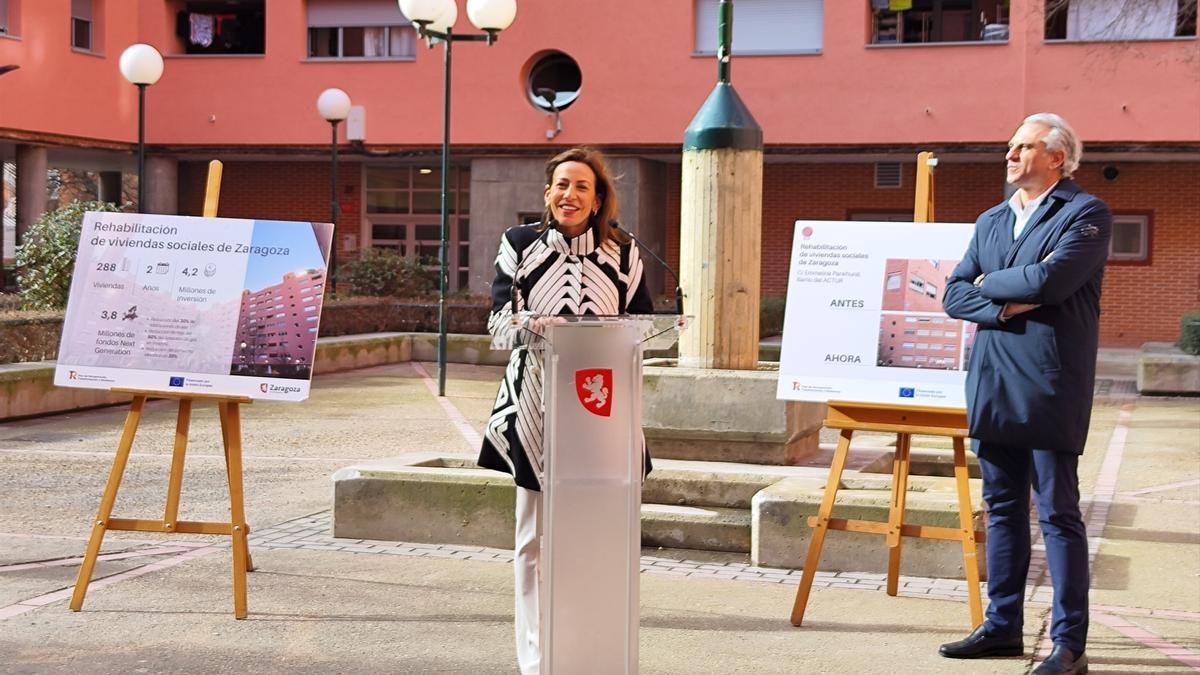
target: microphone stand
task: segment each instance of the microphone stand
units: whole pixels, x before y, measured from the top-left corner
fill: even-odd
[[[648,247],[629,230],[622,230],[617,221],[609,221],[612,227],[625,233],[638,245],[641,251],[647,254],[660,264],[670,275],[675,282],[675,294],[676,314],[681,316],[684,314],[683,301],[683,294],[681,288],[680,279],[673,269],[664,260]]]

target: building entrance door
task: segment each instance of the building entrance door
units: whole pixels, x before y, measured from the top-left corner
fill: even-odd
[[[364,246],[392,248],[405,258],[435,271],[440,271],[441,221],[440,175],[436,170],[417,166],[368,166],[365,170],[366,177]],[[468,213],[470,174],[468,168],[453,167],[450,176],[448,287],[455,290],[468,287],[469,219]]]

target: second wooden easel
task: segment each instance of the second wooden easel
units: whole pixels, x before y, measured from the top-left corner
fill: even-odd
[[[971,627],[980,625],[983,619],[976,545],[985,541],[985,533],[974,529],[965,446],[967,431],[966,410],[956,409],[830,401],[824,427],[840,430],[840,438],[831,463],[830,471],[817,516],[808,518],[813,531],[791,615],[791,624],[801,627],[827,530],[840,530],[884,535],[889,552],[887,594],[897,596],[903,536],[961,541],[971,623]],[[887,522],[839,519],[831,517],[849,451],[851,438],[855,431],[896,432],[897,440],[893,461],[891,497]],[[903,522],[908,484],[912,435],[951,437],[954,450],[954,468],[960,528],[952,528],[908,525]],[[918,156],[914,222],[931,222],[934,216],[934,191],[933,168],[937,163],[933,153],[922,152]]]
[[[133,396],[113,463],[76,581],[69,607],[74,611],[81,610],[105,533],[110,530],[146,532],[230,535],[232,548],[234,617],[241,620],[247,616],[246,572],[254,570],[248,547],[248,529],[244,511],[240,412],[239,405],[252,403],[251,398],[241,397],[114,388],[113,392]],[[163,520],[115,518],[111,515],[146,400],[151,397],[178,399],[177,423]],[[218,405],[230,498],[230,522],[181,521],[177,518],[189,428],[193,401],[214,401]],[[214,159],[210,164],[203,216],[216,217],[223,165]]]

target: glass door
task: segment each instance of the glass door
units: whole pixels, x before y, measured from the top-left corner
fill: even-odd
[[[436,272],[440,269],[441,223],[440,171],[436,169],[417,166],[385,167],[367,166],[366,216],[369,227],[369,238],[365,245],[392,248],[406,258],[417,262]],[[449,236],[448,264],[450,270],[448,287],[456,290],[468,287],[469,251],[469,169],[454,167],[450,173]]]

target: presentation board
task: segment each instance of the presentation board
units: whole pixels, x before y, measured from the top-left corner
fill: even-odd
[[[56,386],[98,388],[117,387],[177,393],[187,392],[298,401],[307,398],[320,317],[333,224],[319,223],[91,212],[84,218],[55,373]]]
[[[878,222],[796,221],[793,239],[777,395],[779,399],[826,402],[830,400],[963,408],[965,372],[976,333],[974,324],[950,318],[941,310],[946,281],[969,244],[974,224]]]

